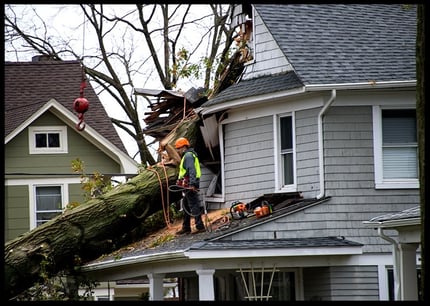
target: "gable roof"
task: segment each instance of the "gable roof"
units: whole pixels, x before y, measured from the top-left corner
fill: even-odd
[[[37,62],[5,62],[4,66],[5,72],[4,94],[5,112],[5,138],[53,99],[68,110],[76,115],[76,124],[79,118],[73,108],[73,103],[75,99],[79,97],[79,93],[82,75],[81,67],[79,61],[39,61]],[[90,103],[88,111],[84,114],[84,122],[113,144],[124,153],[127,154],[126,149],[108,116],[104,108],[90,83],[87,80],[87,86],[84,90],[84,95]]]
[[[276,41],[284,54],[292,65],[300,80],[305,84],[331,84],[365,82],[371,80],[380,81],[415,80],[416,16],[416,7],[412,5],[394,4],[319,4],[267,5],[254,6]]]
[[[345,88],[353,84],[360,86],[373,86],[376,81],[378,86],[385,86],[384,82],[408,86],[416,80],[415,70],[416,64],[415,50],[416,45],[416,6],[397,4],[255,4],[254,7],[293,69],[287,73],[276,75],[269,74],[251,79],[244,79],[222,91],[202,105],[204,115],[215,111],[215,104],[220,108],[226,108],[230,105],[220,105],[226,102],[266,94],[270,88],[273,92],[280,91],[276,86],[283,85],[285,80],[290,78],[285,90],[290,90],[292,94],[300,93],[299,88],[315,88],[327,86]],[[250,63],[247,69],[254,64]],[[283,74],[284,80],[280,81]]]

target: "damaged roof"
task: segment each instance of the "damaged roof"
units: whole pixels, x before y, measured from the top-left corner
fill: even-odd
[[[279,194],[273,194],[265,195],[249,203],[253,207],[265,199],[270,199],[269,203],[273,204],[273,210],[270,215],[258,218],[254,215],[241,219],[234,219],[230,218],[230,222],[224,223],[220,226],[216,226],[210,231],[194,234],[176,236],[157,245],[150,247],[149,236],[137,242],[98,259],[87,264],[86,266],[95,266],[118,260],[125,261],[142,257],[155,258],[154,260],[160,256],[169,256],[168,253],[176,257],[180,253],[196,250],[202,251],[207,250],[228,250],[256,248],[288,248],[343,247],[361,247],[362,244],[345,239],[345,237],[317,237],[295,238],[271,239],[243,240],[231,240],[230,237],[239,232],[249,229],[310,207],[327,201],[330,198],[320,199],[303,199],[296,193],[288,193],[283,196]],[[212,223],[217,224],[216,219]]]
[[[416,79],[415,67],[416,21],[416,5],[393,4],[257,4],[253,5],[284,55],[294,70],[281,75],[264,75],[249,79],[243,79],[218,94],[202,105],[205,108],[233,100],[311,85],[362,83],[388,81],[410,81]],[[247,68],[252,67],[252,62]]]
[[[134,88],[134,94],[147,97],[151,111],[149,112],[145,112],[146,117],[144,118],[145,126],[143,129],[143,133],[158,140],[162,139],[174,129],[180,120],[194,112],[194,108],[198,107],[208,99],[203,94],[204,88],[191,88],[185,93],[173,90],[157,89]]]

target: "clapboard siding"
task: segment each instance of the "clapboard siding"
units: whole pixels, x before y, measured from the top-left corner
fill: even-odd
[[[273,120],[271,116],[267,116],[260,118],[241,121],[227,124],[224,131],[225,167],[225,201],[228,203],[238,200],[248,202],[265,193],[273,192],[274,186],[273,134]]]
[[[338,301],[342,300],[347,301],[364,301],[379,300],[378,279],[378,272],[376,266],[334,266],[330,267],[303,268],[304,296],[304,300]]]
[[[317,108],[295,112],[296,153],[296,164],[297,190],[303,193],[303,196],[307,198],[315,196],[319,190],[318,147],[318,133],[317,118],[319,110],[318,108]]]
[[[263,23],[258,14],[257,13],[254,19],[255,27],[254,39],[255,41],[254,60],[249,63],[246,68],[247,73],[244,75],[243,79],[251,79],[262,75],[278,73],[292,70],[292,67],[281,50],[271,34]],[[249,44],[254,47],[254,41]]]
[[[253,238],[260,239],[313,237],[314,236],[341,236],[364,244],[363,252],[391,252],[390,244],[378,236],[376,230],[364,226],[363,222],[382,214],[400,211],[419,204],[418,190],[376,190],[374,182],[372,111],[370,106],[355,106],[335,107],[329,108],[324,117],[325,188],[327,196],[332,197],[328,201],[262,225],[245,233],[238,233],[232,239],[236,240]],[[226,125],[226,138],[231,146],[238,139],[246,143],[262,142],[264,148],[254,151],[241,148],[226,148],[226,169],[230,169],[226,175],[226,183],[231,200],[244,200],[236,197],[247,193],[257,195],[265,190],[271,192],[274,178],[272,161],[273,157],[272,139],[261,140],[261,135],[271,135],[267,130],[271,125],[271,119],[266,117]],[[319,108],[295,112],[296,142],[297,190],[303,193],[305,198],[314,197],[319,190],[318,145],[317,121]],[[258,125],[258,129],[251,129],[252,124]],[[397,233],[393,231],[390,235],[397,238]],[[260,132],[255,135],[250,135],[257,130]],[[230,163],[230,157],[234,162]]]

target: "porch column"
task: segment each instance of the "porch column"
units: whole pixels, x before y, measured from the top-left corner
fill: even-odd
[[[149,279],[149,300],[152,301],[162,301],[164,298],[164,274],[154,274],[152,273],[147,275]]]
[[[199,300],[202,301],[214,301],[215,299],[214,278],[215,269],[208,269],[204,270],[196,270],[197,273],[199,277]]]
[[[399,243],[399,249],[400,281],[401,286],[400,299],[403,300],[418,301],[417,271],[416,258],[416,251],[418,247],[418,243]]]

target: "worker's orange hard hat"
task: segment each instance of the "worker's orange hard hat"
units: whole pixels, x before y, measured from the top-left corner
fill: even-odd
[[[178,149],[183,147],[184,146],[188,146],[189,148],[190,144],[189,142],[186,138],[182,137],[180,138],[178,138],[175,143],[175,148]]]

